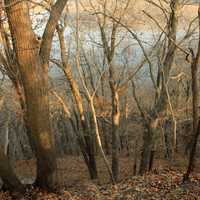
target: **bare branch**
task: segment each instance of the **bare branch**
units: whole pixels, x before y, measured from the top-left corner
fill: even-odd
[[[42,42],[40,48],[40,57],[41,57],[44,64],[47,64],[49,60],[52,43],[53,36],[59,19],[60,19],[62,12],[65,7],[66,4],[68,0],[57,0],[55,4],[53,6],[51,10],[50,16],[48,21],[44,32],[42,38]]]

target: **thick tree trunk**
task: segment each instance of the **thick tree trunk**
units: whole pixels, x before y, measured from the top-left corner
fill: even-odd
[[[88,163],[89,165],[88,166],[91,180],[92,179],[97,179],[98,177],[97,169],[96,164],[95,149],[94,144],[95,146],[95,140],[94,136],[91,135],[83,137],[85,138],[85,140],[86,146],[85,146],[88,158],[89,163]]]
[[[148,130],[143,136],[143,146],[141,156],[140,166],[139,170],[139,174],[141,174],[141,175],[148,171],[149,167],[150,160],[151,150],[151,140],[152,140],[151,136],[152,138],[151,134],[149,134]]]
[[[11,5],[9,4],[14,4],[11,6],[7,6],[6,9],[7,14],[12,37],[13,38],[14,46],[16,52],[18,64],[24,90],[27,108],[27,120],[28,134],[30,141],[34,148],[36,154],[37,160],[37,174],[36,185],[44,187],[51,187],[52,185],[54,175],[56,168],[56,158],[54,141],[50,125],[49,113],[48,90],[48,81],[39,56],[39,49],[38,42],[34,33],[32,30],[31,23],[29,15],[29,10],[27,2],[23,2],[25,1],[15,3],[15,0],[6,0],[5,3]]]
[[[146,131],[143,136],[143,144],[141,156],[140,168],[139,169],[139,174],[141,174],[141,175],[148,171],[152,169],[153,165],[154,156],[156,144],[156,137],[155,139],[158,129],[157,131],[158,121],[156,118],[156,120],[152,120],[149,124]]]

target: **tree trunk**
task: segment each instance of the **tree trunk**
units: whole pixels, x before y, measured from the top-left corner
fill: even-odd
[[[111,90],[112,96],[112,171],[114,178],[115,182],[116,181],[118,180],[119,170],[119,135],[118,133],[120,121],[120,113],[119,102],[119,98],[118,93],[116,89],[112,83],[110,83]]]
[[[32,29],[31,24],[29,13],[28,3],[23,1],[21,2],[17,2],[17,4],[15,0],[7,0],[4,2],[8,5],[13,4],[12,6],[7,6],[6,9],[7,14],[11,33],[13,40],[13,44],[16,54],[25,95],[26,103],[27,107],[27,120],[28,134],[30,142],[34,148],[36,154],[37,160],[37,172],[36,185],[43,187],[52,187],[53,179],[56,168],[56,157],[54,141],[50,125],[49,113],[48,90],[48,79],[45,77],[47,76],[41,63],[41,59],[39,56],[39,49],[38,42],[34,33]]]
[[[15,174],[15,173],[12,167],[11,166],[7,156],[4,152],[2,148],[0,146],[0,177],[2,178],[3,182],[3,188],[10,191],[20,191],[24,190],[24,187],[19,180]]]
[[[156,138],[157,132],[158,120],[156,119],[157,120],[152,120],[149,124],[146,131],[145,132],[143,136],[143,144],[141,157],[141,161],[139,170],[139,174],[141,174],[141,175],[148,171],[152,169],[153,165],[154,154],[155,152]]]
[[[183,178],[183,182],[189,180],[189,176],[192,171],[193,171],[197,144],[198,138],[200,134],[200,124],[198,108],[199,98],[198,85],[199,87],[198,80],[198,66],[200,62],[200,2],[199,5],[198,13],[199,25],[199,39],[198,48],[196,56],[195,57],[193,51],[191,52],[192,54],[193,60],[191,66],[192,84],[192,98],[193,116],[193,133],[194,135],[192,139],[191,146],[192,146],[191,149],[190,153],[189,162],[188,166],[187,171]]]
[[[189,162],[188,166],[187,171],[184,175],[183,178],[183,182],[185,182],[189,180],[190,173],[192,172],[194,168],[194,164],[196,152],[196,148],[198,139],[200,134],[200,120],[199,120],[197,129],[192,142],[192,145],[190,153]]]
[[[168,24],[168,48],[164,59],[162,62],[162,64],[159,77],[157,88],[161,88],[159,93],[157,93],[155,103],[149,114],[151,116],[151,120],[149,120],[148,131],[149,133],[145,137],[146,133],[144,133],[144,138],[145,140],[149,138],[149,142],[152,144],[146,144],[146,141],[144,141],[143,146],[142,153],[140,174],[141,174],[147,171],[152,167],[153,161],[154,156],[153,155],[155,151],[157,141],[156,137],[155,137],[159,127],[158,126],[158,119],[163,117],[163,115],[166,111],[167,106],[168,104],[168,100],[167,95],[166,86],[168,82],[171,69],[174,60],[176,49],[174,42],[176,42],[176,37],[178,21],[178,15],[180,0],[171,0],[170,5],[171,12]],[[151,152],[146,152],[149,151]]]
[[[106,167],[110,176],[112,183],[115,184],[117,176],[115,178],[113,174],[113,169],[111,170],[109,163],[109,161],[108,161],[104,152],[100,136],[98,125],[96,114],[95,107],[94,109],[94,105],[93,96],[92,98],[90,97],[89,101],[91,110],[94,123],[95,127],[95,131],[97,143],[100,150],[101,156],[102,156]],[[118,171],[117,172],[118,174]]]
[[[14,80],[12,80],[12,82],[15,88],[15,90],[17,94],[17,95],[20,105],[22,111],[23,119],[26,112],[26,104],[24,94],[22,83],[21,84],[20,80],[16,79]]]
[[[110,144],[109,146],[110,143],[108,133],[109,135],[109,129],[104,126],[107,126],[103,123],[105,122],[102,122],[102,130],[104,145],[106,155],[110,155]]]
[[[79,138],[79,143],[84,159],[89,171],[91,180],[92,179],[97,179],[98,175],[97,173],[96,162],[95,154],[94,149],[94,139],[91,133],[88,136],[88,132],[90,131],[85,118],[83,101],[77,83],[73,77],[72,70],[71,72],[71,67],[68,62],[68,58],[66,54],[66,49],[64,39],[64,28],[57,26],[57,30],[59,38],[60,47],[61,51],[62,67],[66,78],[69,83],[73,96],[75,100],[76,106],[78,110],[80,118],[82,130],[83,130],[83,137],[81,131],[78,136]]]

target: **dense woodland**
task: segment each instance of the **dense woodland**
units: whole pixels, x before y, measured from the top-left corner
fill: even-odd
[[[200,147],[199,138],[200,132],[199,105],[200,71],[200,1],[182,0],[0,0],[0,7],[0,183],[0,199],[4,200],[17,199],[21,200],[36,199],[90,200],[167,199],[200,199]]]

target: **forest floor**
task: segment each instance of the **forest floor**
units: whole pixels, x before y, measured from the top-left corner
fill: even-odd
[[[193,200],[200,199],[200,174],[199,163],[197,163],[197,168],[192,175],[189,183],[185,184],[182,183],[182,178],[185,168],[186,163],[185,160],[179,158],[178,161],[170,162],[170,163],[164,160],[156,160],[154,170],[150,173],[143,176],[132,176],[133,170],[133,163],[129,156],[120,158],[120,182],[114,186],[110,182],[106,170],[101,159],[98,159],[98,171],[100,179],[97,181],[89,181],[87,170],[81,158],[70,156],[59,160],[58,178],[60,187],[56,192],[52,193],[35,188],[29,188],[25,194],[21,195],[17,193],[10,194],[9,192],[0,192],[0,200],[14,200],[12,199],[21,200],[151,200],[157,199],[160,200]],[[20,178],[25,182],[30,182],[35,173],[35,162],[33,161],[18,161],[16,165],[16,171]]]

